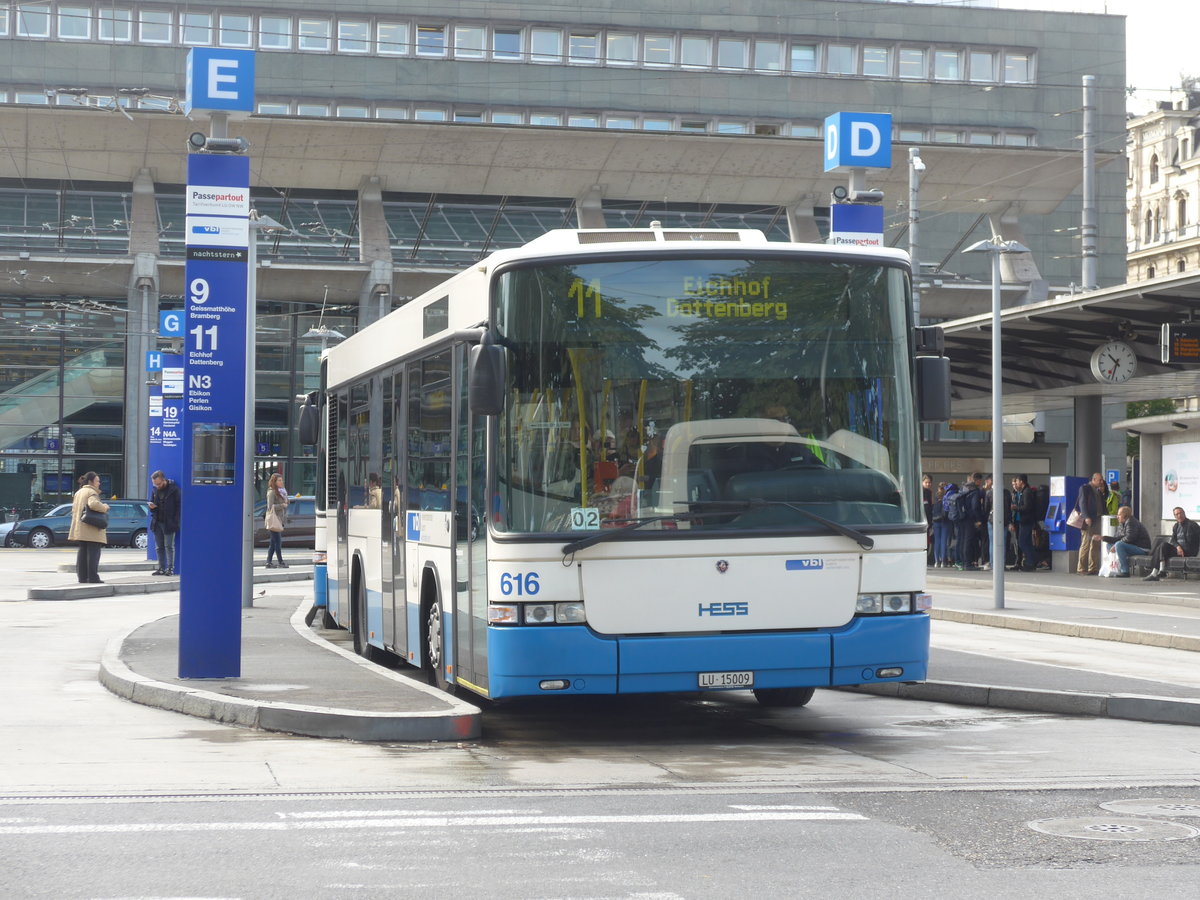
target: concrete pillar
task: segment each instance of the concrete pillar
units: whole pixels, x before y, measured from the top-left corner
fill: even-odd
[[[576,209],[577,227],[581,229],[603,229],[607,227],[603,211],[603,188],[599,185],[595,185],[576,199]]]
[[[368,176],[363,178],[358,190],[359,220],[360,261],[369,264],[379,260],[392,260],[392,253],[386,219],[382,203],[382,186],[379,176]]]
[[[153,178],[149,170],[142,169],[134,178],[131,198],[130,253],[133,258],[133,266],[127,290],[127,327],[123,416],[125,453],[121,494],[128,497],[145,497],[150,490],[148,465],[149,391],[145,362],[147,352],[157,347],[159,297],[158,258],[159,249],[158,222]]]
[[[359,307],[358,322],[360,329],[389,313],[392,307],[394,268],[392,260],[374,260],[369,271],[364,277],[359,296]]]
[[[786,213],[789,237],[792,242],[803,243],[823,243],[816,221],[811,198],[806,198],[794,204],[786,205]]]
[[[1162,433],[1142,433],[1139,438],[1139,449],[1140,465],[1138,493],[1140,514],[1139,518],[1146,527],[1152,537],[1161,534],[1169,534],[1175,523],[1171,511],[1162,508],[1163,480],[1162,454],[1163,438]]]
[[[1082,477],[1090,477],[1094,472],[1102,471],[1102,398],[1098,396],[1075,397],[1074,404],[1074,427],[1073,436],[1074,458],[1074,471],[1067,473]]]

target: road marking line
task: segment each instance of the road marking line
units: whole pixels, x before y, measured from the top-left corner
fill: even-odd
[[[786,810],[807,811],[837,811],[838,807],[832,806],[788,805],[731,805],[730,808],[745,811],[782,811]]]
[[[382,810],[378,811],[347,810],[337,811],[275,812],[280,819],[293,819],[306,820],[417,816],[446,816],[445,812],[430,810]],[[456,813],[463,816],[508,815],[525,815],[540,814],[541,810],[497,809],[493,810],[467,810]]]
[[[79,825],[0,826],[0,835],[43,835],[204,832],[227,831],[291,831],[363,828],[398,828],[527,826],[536,825],[734,823],[741,822],[814,821],[865,821],[867,817],[854,813],[793,811],[789,812],[550,816],[423,816],[412,819],[381,819],[255,822],[145,823]]]

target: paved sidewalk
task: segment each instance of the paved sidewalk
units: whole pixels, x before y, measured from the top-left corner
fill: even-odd
[[[293,590],[268,589],[243,616],[243,673],[237,679],[185,680],[177,678],[178,618],[169,615],[112,639],[101,663],[101,680],[113,691],[134,701],[241,725],[319,737],[390,741],[457,740],[479,735],[480,710],[413,678],[370,663],[348,650],[344,631],[323,632],[304,625],[311,568],[304,556],[291,555],[286,570],[255,569],[255,586],[304,578]],[[1040,633],[1068,643],[1084,637],[1144,645],[1150,653],[1200,653],[1200,582],[1111,580],[1056,573],[1005,573],[1005,609],[993,609],[992,573],[930,570],[928,581],[936,619]],[[937,701],[1059,713],[1116,717],[1155,722],[1200,725],[1200,691],[1181,679],[1172,682],[1172,666],[1164,662],[1161,678],[1133,678],[1065,665],[1032,663],[937,648],[935,640],[928,682],[917,685],[886,684],[857,690]],[[151,566],[134,551],[106,550],[100,564],[104,585],[80,586],[73,581],[73,551],[0,550],[0,601],[85,599],[123,594],[178,590],[177,580],[149,576]]]

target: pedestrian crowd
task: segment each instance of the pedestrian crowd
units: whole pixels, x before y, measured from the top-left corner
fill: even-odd
[[[928,566],[935,568],[955,568],[959,570],[989,570],[993,567],[992,553],[995,538],[993,515],[996,496],[992,475],[975,472],[960,483],[942,481],[934,489],[930,475],[923,478],[929,537]],[[1051,564],[1048,536],[1042,525],[1048,500],[1048,488],[1031,486],[1024,474],[1012,478],[1011,487],[1002,489],[1004,566],[1011,570],[1048,570]]]

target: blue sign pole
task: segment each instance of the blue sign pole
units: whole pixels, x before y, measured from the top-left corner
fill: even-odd
[[[243,576],[250,566],[245,478],[250,461],[246,459],[247,380],[253,361],[247,358],[247,331],[254,323],[248,310],[249,158],[240,155],[193,154],[188,157],[186,236],[184,351],[184,471],[182,479],[182,530],[188,534],[189,556],[195,561],[181,583],[179,652],[179,676],[183,678],[239,677]]]

